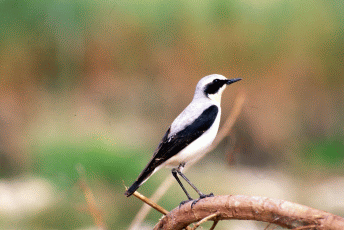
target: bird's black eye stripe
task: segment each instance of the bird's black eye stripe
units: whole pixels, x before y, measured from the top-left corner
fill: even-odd
[[[225,84],[226,84],[227,80],[214,79],[214,80],[207,85],[204,91],[206,95],[213,94],[217,93],[220,88]]]

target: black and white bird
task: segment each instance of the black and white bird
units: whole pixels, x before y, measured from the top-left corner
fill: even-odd
[[[173,122],[165,134],[154,153],[152,158],[140,174],[137,179],[125,193],[127,197],[131,196],[146,180],[161,168],[165,166],[173,168],[172,173],[175,178],[182,188],[189,200],[193,200],[184,187],[178,177],[177,173],[200,195],[200,199],[214,195],[205,195],[190,182],[181,171],[187,162],[191,162],[200,158],[208,147],[211,145],[217,134],[219,126],[221,114],[221,96],[226,86],[242,79],[239,78],[233,79],[228,79],[222,75],[214,74],[203,78],[198,82],[192,102],[187,106]]]

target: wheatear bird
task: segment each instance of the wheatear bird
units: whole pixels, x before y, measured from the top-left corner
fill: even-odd
[[[151,176],[162,167],[166,166],[173,167],[172,172],[173,175],[182,188],[189,200],[193,200],[188,193],[179,179],[177,173],[200,195],[200,199],[213,195],[214,194],[205,195],[194,186],[185,176],[181,171],[187,162],[191,162],[200,158],[208,147],[211,145],[217,134],[219,126],[221,114],[221,109],[220,105],[222,93],[226,86],[242,79],[239,78],[235,79],[228,79],[221,75],[213,74],[203,78],[198,82],[192,102],[191,102],[173,122],[165,134],[154,153],[152,158],[137,179],[125,193],[128,198],[131,195]]]

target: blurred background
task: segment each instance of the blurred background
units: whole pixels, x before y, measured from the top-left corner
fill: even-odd
[[[0,8],[0,229],[98,229],[101,225],[107,229],[127,229],[143,203],[137,199],[124,197],[124,185],[128,186],[134,181],[149,159],[169,125],[191,100],[198,80],[204,76],[215,73],[231,78],[240,77],[244,80],[227,88],[222,99],[222,123],[228,116],[238,94],[246,94],[246,100],[241,114],[231,132],[216,149],[188,171],[188,176],[204,193],[256,195],[288,200],[344,216],[344,29],[344,2],[339,0],[328,1],[322,0],[297,1],[271,0],[157,1],[37,1],[1,0]],[[169,211],[186,198],[176,182],[159,203]],[[138,191],[149,197],[171,171],[161,169]],[[216,229],[264,229],[266,224],[241,221],[222,221]],[[141,228],[151,229],[162,215],[152,210]]]

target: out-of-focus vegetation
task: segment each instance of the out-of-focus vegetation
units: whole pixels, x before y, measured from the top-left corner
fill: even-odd
[[[4,0],[0,3],[0,166],[0,227],[6,229],[95,229],[96,223],[87,208],[86,196],[80,188],[78,166],[85,169],[87,181],[108,229],[126,229],[141,205],[137,199],[123,197],[124,185],[130,185],[150,158],[151,154],[170,123],[191,100],[196,83],[203,76],[214,73],[222,74],[230,78],[243,77],[243,81],[228,88],[223,97],[223,118],[228,115],[234,98],[239,91],[246,91],[247,101],[241,116],[230,136],[219,148],[191,170],[189,176],[203,191],[218,194],[240,193],[270,196],[291,200],[344,216],[343,189],[335,187],[344,183],[344,8],[344,1],[233,0],[197,1],[30,1]],[[170,210],[185,199],[180,189],[175,185],[170,193],[160,203]],[[163,170],[151,178],[139,191],[147,195],[152,193],[169,171]],[[145,224],[150,228],[161,216],[157,213],[152,213]],[[219,224],[218,229],[227,229],[228,224]]]

